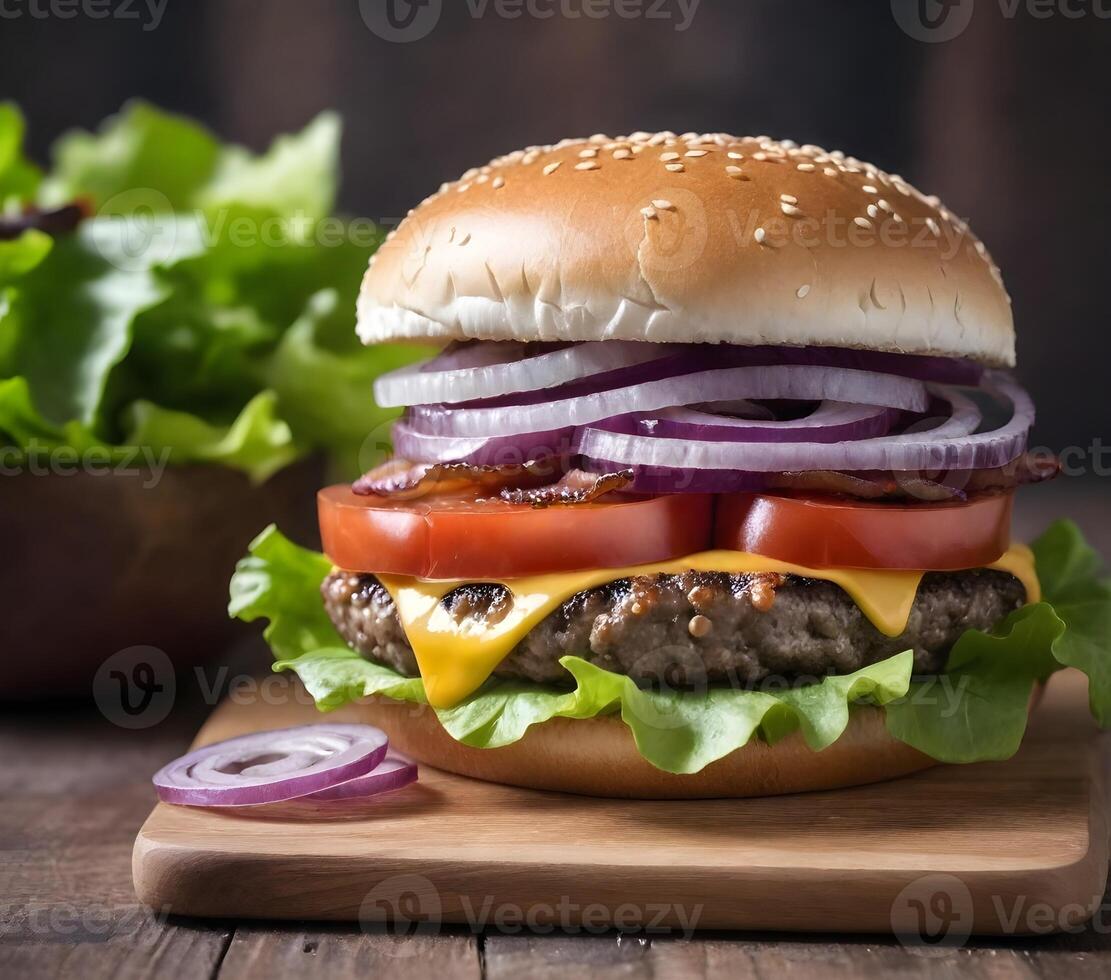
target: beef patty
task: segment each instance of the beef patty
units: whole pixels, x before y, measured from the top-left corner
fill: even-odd
[[[924,575],[905,632],[893,638],[882,635],[845,591],[830,582],[786,575],[690,572],[623,579],[575,594],[533,629],[494,670],[496,676],[570,687],[571,678],[558,659],[571,654],[646,685],[686,690],[721,684],[747,686],[774,678],[809,678],[848,673],[913,648],[916,673],[942,672],[953,643],[968,629],[987,630],[1025,602],[1025,587],[1008,573],[982,569]],[[408,676],[418,676],[418,666],[388,592],[373,575],[334,571],[321,587],[327,612],[344,639],[360,654]],[[497,622],[509,609],[512,595],[499,584],[461,585],[441,600],[459,622],[469,619]]]

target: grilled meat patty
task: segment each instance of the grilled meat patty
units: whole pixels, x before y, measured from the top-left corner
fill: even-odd
[[[989,629],[1026,600],[1024,586],[1008,573],[982,569],[924,575],[905,633],[891,639],[877,630],[846,592],[829,582],[786,575],[690,572],[623,579],[575,594],[531,631],[498,666],[494,675],[559,686],[570,685],[571,677],[558,662],[572,654],[643,684],[674,689],[697,689],[711,685],[752,685],[771,678],[811,678],[848,673],[913,648],[917,673],[938,673],[944,669],[950,649],[966,629]],[[360,654],[412,677],[420,672],[388,592],[373,575],[336,570],[323,582],[322,591],[327,612],[344,639]],[[497,622],[510,609],[511,594],[499,584],[473,584],[460,586],[441,600],[456,618]]]

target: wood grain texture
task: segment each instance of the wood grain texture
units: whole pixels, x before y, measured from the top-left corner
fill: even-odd
[[[850,790],[757,800],[636,802],[589,799],[481,783],[423,768],[421,784],[411,790],[342,809],[291,803],[248,815],[158,805],[138,837],[133,858],[136,889],[143,902],[184,914],[211,917],[392,921],[418,928],[425,920],[499,929],[622,925],[651,935],[653,930],[709,928],[883,932],[925,929],[1014,935],[1073,926],[1087,918],[1103,896],[1107,865],[1107,819],[1101,771],[1102,746],[1087,717],[1083,679],[1066,673],[1055,679],[1019,756],[1007,763],[935,769],[903,780]],[[222,705],[199,735],[199,742],[312,720],[312,709],[299,703],[275,704]]]
[[[478,980],[482,974],[477,941],[473,935],[400,936],[372,926],[363,932],[325,926],[301,930],[243,926],[237,930],[220,967],[220,977],[226,980],[261,977],[318,976],[339,980],[384,976],[402,980],[426,980],[430,977]]]

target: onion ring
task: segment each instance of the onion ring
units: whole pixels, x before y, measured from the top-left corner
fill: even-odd
[[[152,779],[161,800],[179,805],[238,807],[286,801],[321,791],[373,771],[386,757],[388,742],[386,734],[373,726],[325,724],[249,734],[197,749],[163,767]]]
[[[682,406],[698,402],[723,401],[732,399],[838,401],[924,412],[930,403],[924,383],[894,375],[825,367],[777,365],[767,367],[743,367],[709,370],[618,388],[591,392],[555,401],[480,408],[453,408],[442,405],[419,405],[410,410],[409,425],[423,434],[461,438],[505,436],[587,425],[616,416]]]

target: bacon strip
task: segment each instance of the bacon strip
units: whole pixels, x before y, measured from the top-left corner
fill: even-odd
[[[429,464],[415,464],[403,459],[393,459],[370,471],[352,485],[353,493],[365,496],[380,496],[395,499],[416,499],[433,494],[460,492],[473,489],[495,495],[506,487],[534,487],[550,483],[559,476],[560,468],[558,461],[529,462],[522,465],[496,466],[479,466],[463,463]]]
[[[597,474],[579,470],[572,470],[556,483],[529,489],[503,489],[500,494],[502,500],[517,504],[526,503],[536,508],[542,508],[554,505],[573,505],[589,503],[607,494],[625,489],[633,481],[634,475],[632,470],[606,474]]]
[[[1028,452],[1002,468],[951,472],[933,481],[914,473],[895,472],[883,473],[871,471],[855,473],[835,471],[812,471],[769,474],[767,482],[768,489],[788,489],[839,494],[863,499],[935,502],[947,500],[963,500],[974,493],[1012,490],[1020,486],[1054,479],[1061,472],[1060,460],[1053,454]]]

